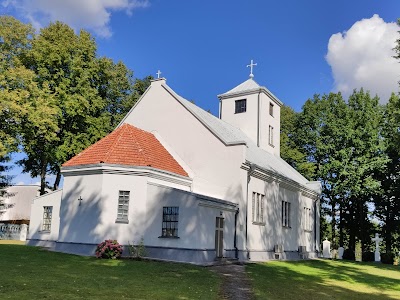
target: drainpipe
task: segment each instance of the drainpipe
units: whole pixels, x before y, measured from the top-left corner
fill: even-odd
[[[247,178],[246,198],[246,210],[245,221],[246,225],[245,232],[245,236],[247,255],[247,259],[250,259],[250,253],[248,247],[248,213],[249,189],[249,184],[251,177],[251,175],[254,171],[256,166],[254,164],[250,164],[250,167],[248,171]]]
[[[317,205],[318,197],[314,202],[314,232],[315,248],[315,252],[317,252],[317,243],[320,243],[317,240]]]
[[[220,98],[219,103],[219,119],[223,118],[222,117],[222,101]]]
[[[238,255],[237,240],[237,219],[238,217],[239,209],[238,207],[235,213],[235,224],[234,241],[235,257],[235,259],[238,259]]]
[[[258,104],[257,121],[257,146],[260,147],[260,97],[261,89],[258,94]]]

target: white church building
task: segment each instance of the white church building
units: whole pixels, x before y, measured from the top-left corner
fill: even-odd
[[[164,78],[153,80],[150,86],[114,131],[64,164],[62,168],[64,179],[63,189],[35,198],[32,204],[28,244],[50,247],[56,251],[88,255],[94,255],[97,244],[107,239],[115,239],[122,245],[137,243],[143,238],[148,257],[205,264],[224,257],[246,261],[258,261],[274,259],[287,259],[310,258],[318,256],[320,240],[319,209],[320,182],[310,182],[280,158],[280,108],[283,103],[266,88],[257,84],[252,75],[249,79],[232,89],[218,96],[220,105],[219,119],[180,96],[167,85]]]

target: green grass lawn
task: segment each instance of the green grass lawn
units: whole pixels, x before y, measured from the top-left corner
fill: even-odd
[[[205,268],[184,264],[125,260],[104,260],[91,257],[85,257],[45,251],[38,248],[20,245],[10,245],[0,244],[0,299],[109,299],[113,300],[120,299],[218,299],[218,290],[220,282],[218,276]]]
[[[327,299],[347,299],[351,300],[364,299],[384,300],[393,299],[400,299],[400,267],[381,264],[323,260],[312,260],[308,261],[298,261],[286,262],[278,261],[256,264],[250,264],[245,268],[251,278],[255,294],[257,299],[267,299],[271,300],[280,299],[294,299],[298,300],[307,299],[316,299],[320,300]]]

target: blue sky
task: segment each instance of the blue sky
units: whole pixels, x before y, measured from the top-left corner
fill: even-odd
[[[381,96],[384,103],[392,91],[397,92],[397,82],[400,78],[400,65],[391,58],[391,49],[400,29],[393,23],[400,17],[400,0],[377,0],[327,1],[316,0],[298,1],[294,0],[274,1],[207,1],[150,0],[146,1],[112,0],[84,1],[24,0],[16,1],[1,1],[0,9],[2,14],[10,14],[25,22],[30,21],[38,28],[56,20],[64,21],[77,30],[83,28],[91,32],[96,38],[99,55],[110,57],[116,61],[121,60],[140,78],[150,74],[154,76],[159,69],[170,86],[179,94],[214,114],[218,115],[218,99],[216,95],[227,91],[248,78],[249,70],[246,66],[252,58],[257,64],[254,70],[255,80],[269,89],[284,103],[299,111],[306,100],[316,93],[322,94],[340,90],[347,96],[353,88],[363,87]],[[15,177],[14,182],[35,183],[26,175]],[[15,167],[12,172],[17,176],[21,169]]]

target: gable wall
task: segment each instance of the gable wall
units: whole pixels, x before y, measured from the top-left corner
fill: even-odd
[[[240,187],[240,166],[244,159],[244,146],[233,146],[227,147],[203,125],[184,107],[165,90],[161,85],[162,80],[157,82],[153,82],[151,87],[142,99],[126,118],[124,122],[138,127],[151,132],[155,131],[170,148],[174,150],[175,154],[188,165],[193,173],[193,184],[192,189],[194,192],[235,202],[239,202],[237,191]]]

